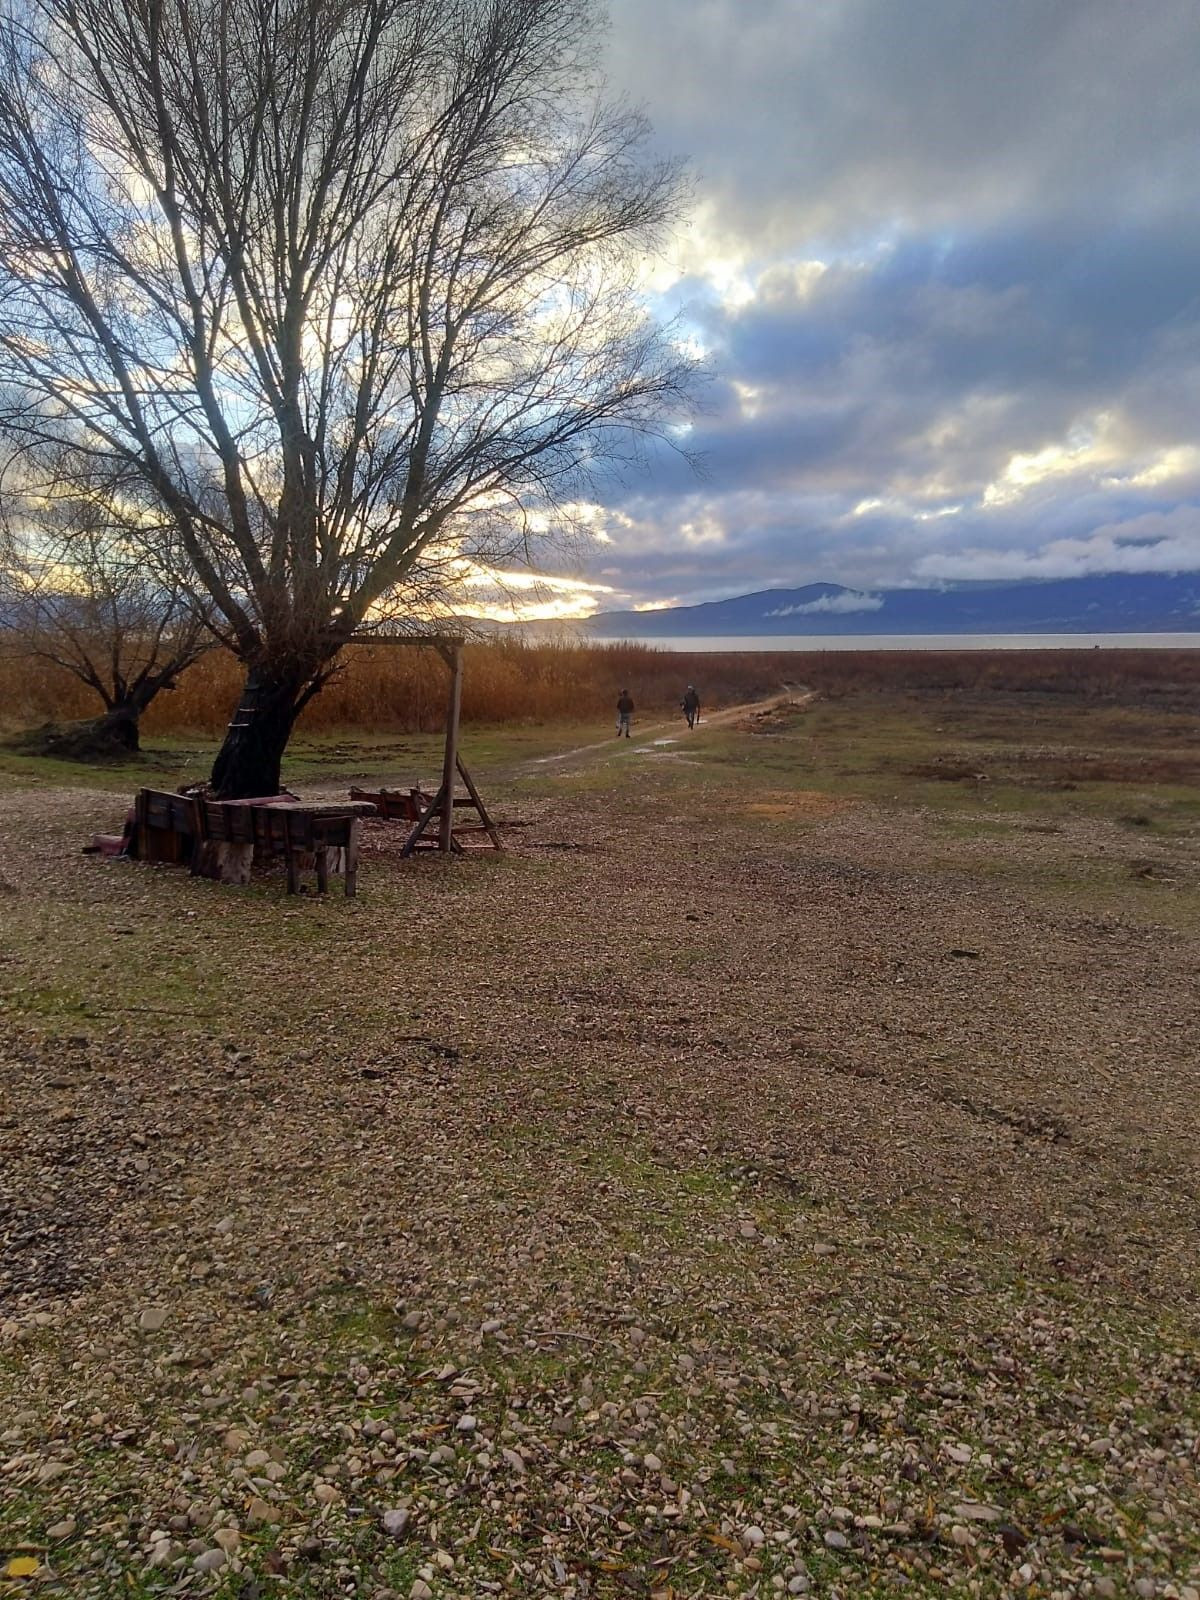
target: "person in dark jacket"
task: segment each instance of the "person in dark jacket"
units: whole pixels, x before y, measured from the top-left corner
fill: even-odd
[[[617,738],[624,732],[625,738],[630,738],[630,720],[635,707],[632,699],[627,688],[622,690],[617,703]]]
[[[684,696],[681,702],[681,707],[685,714],[690,729],[694,728],[699,719],[700,702],[697,691],[693,685],[688,685]]]

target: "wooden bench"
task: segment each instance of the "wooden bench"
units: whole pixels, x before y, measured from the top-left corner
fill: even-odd
[[[198,855],[198,845],[202,826],[196,801],[193,797],[142,788],[135,799],[134,836],[137,859],[145,861],[160,861],[175,864],[194,863]]]
[[[315,868],[318,893],[328,891],[329,854],[331,850],[341,850],[346,897],[356,895],[358,832],[357,818],[353,814],[316,815],[304,810],[280,806],[252,808],[256,847],[264,853],[284,855],[289,894],[299,893],[299,875],[305,858],[311,857]]]
[[[315,867],[318,893],[327,893],[331,850],[341,850],[346,896],[354,897],[357,885],[357,818],[352,814],[316,814],[296,801],[273,805],[203,800],[200,805],[204,842],[218,847],[222,881],[248,882],[252,860],[283,856],[287,872],[287,893],[299,893],[300,872],[310,856]]]

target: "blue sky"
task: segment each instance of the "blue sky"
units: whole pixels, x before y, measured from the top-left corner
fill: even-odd
[[[587,583],[588,605],[664,604],[826,579],[858,587],[1100,571],[1200,569],[1200,10],[1189,0],[611,0],[606,69],[610,86],[648,111],[657,149],[688,157],[693,175],[692,212],[649,275],[656,306],[681,320],[705,355],[710,375],[690,440],[705,462],[699,478],[664,454],[605,492],[594,525],[607,537],[571,571]]]

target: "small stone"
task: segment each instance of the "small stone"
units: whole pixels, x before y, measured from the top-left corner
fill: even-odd
[[[489,1335],[499,1332],[503,1325],[501,1319],[490,1319],[483,1322],[481,1326],[482,1334]]]
[[[1156,1586],[1154,1580],[1146,1576],[1137,1580],[1134,1585],[1135,1593],[1143,1600],[1152,1600],[1156,1593]]]
[[[766,1536],[763,1529],[755,1525],[749,1525],[743,1529],[742,1538],[743,1544],[752,1549],[757,1549],[765,1543]]]
[[[456,1431],[463,1434],[472,1434],[476,1431],[477,1425],[477,1421],[475,1417],[465,1413],[458,1421],[456,1425]]]
[[[758,1235],[758,1230],[756,1225],[750,1221],[745,1221],[740,1224],[739,1231],[741,1237],[745,1239],[755,1239]]]
[[[799,1595],[807,1593],[810,1587],[810,1579],[804,1575],[794,1575],[787,1584],[787,1592],[791,1595]]]
[[[407,1331],[415,1331],[419,1330],[424,1319],[420,1311],[413,1310],[405,1314],[401,1321],[401,1327]]]
[[[384,1532],[393,1538],[400,1539],[404,1537],[408,1529],[411,1519],[411,1513],[408,1508],[402,1507],[388,1510],[384,1512],[381,1521]]]
[[[967,1547],[973,1543],[973,1537],[969,1529],[965,1525],[957,1524],[951,1528],[951,1540],[960,1547]]]
[[[262,1524],[271,1524],[281,1522],[281,1513],[278,1509],[262,1498],[256,1496],[250,1500],[247,1510],[247,1514],[252,1522]]]
[[[824,1543],[827,1548],[838,1550],[844,1550],[849,1548],[849,1541],[846,1535],[836,1530],[829,1530],[824,1533]]]
[[[433,1591],[429,1584],[422,1578],[416,1578],[409,1591],[410,1600],[432,1600]]]
[[[340,1491],[334,1486],[319,1479],[314,1485],[313,1490],[314,1497],[321,1505],[333,1505],[342,1499]]]
[[[219,1220],[216,1224],[214,1231],[219,1235],[226,1236],[233,1232],[235,1224],[235,1217],[232,1215],[227,1215]]]
[[[267,1467],[271,1460],[269,1453],[260,1449],[249,1452],[244,1459],[244,1465],[248,1470],[257,1471]]]
[[[1106,1575],[1103,1575],[1094,1580],[1093,1588],[1094,1594],[1102,1600],[1117,1600],[1118,1591],[1114,1580]]]
[[[216,1572],[225,1566],[227,1557],[224,1550],[217,1548],[207,1550],[194,1558],[193,1565],[195,1570],[199,1572]]]
[[[144,1309],[141,1313],[139,1320],[139,1328],[145,1332],[156,1332],[162,1329],[168,1317],[168,1308],[160,1306],[152,1306]]]
[[[990,1522],[998,1521],[1002,1514],[997,1508],[982,1503],[964,1502],[955,1505],[953,1509],[955,1514],[965,1521]]]
[[[75,1517],[68,1517],[47,1528],[47,1537],[52,1540],[62,1540],[70,1538],[76,1531],[77,1523]]]
[[[248,1441],[248,1436],[242,1429],[231,1428],[224,1435],[222,1441],[222,1448],[229,1454],[239,1454],[244,1448]]]
[[[662,1470],[662,1461],[656,1454],[648,1453],[643,1458],[643,1464],[647,1471],[658,1472]]]
[[[959,1444],[945,1446],[945,1452],[949,1459],[957,1464],[966,1465],[971,1461],[973,1452],[969,1446]]]
[[[827,1241],[823,1241],[817,1243],[814,1247],[814,1254],[819,1257],[828,1257],[833,1255],[837,1252],[837,1247],[834,1243]]]
[[[228,1554],[234,1554],[240,1546],[241,1539],[240,1532],[233,1528],[221,1528],[216,1531],[213,1536],[217,1544]]]

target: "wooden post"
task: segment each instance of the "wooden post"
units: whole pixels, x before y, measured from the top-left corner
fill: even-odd
[[[452,846],[455,779],[457,768],[457,751],[462,685],[462,645],[456,642],[452,648],[451,668],[452,678],[447,720],[443,770],[441,827],[439,844],[442,853],[450,853]]]
[[[344,857],[345,896],[352,897],[356,895],[357,870],[361,825],[360,819],[356,816],[351,823],[349,838]]]

